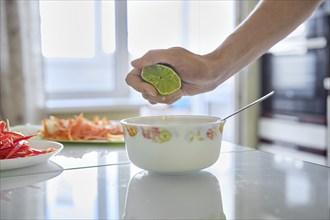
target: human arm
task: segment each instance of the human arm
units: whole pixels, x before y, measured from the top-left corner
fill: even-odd
[[[210,53],[205,55],[201,55],[195,54],[183,48],[173,48],[162,50],[151,50],[139,59],[132,61],[133,70],[128,75],[126,79],[127,84],[142,93],[143,97],[151,103],[165,103],[169,104],[175,102],[184,95],[193,95],[210,91],[214,89],[237,72],[258,58],[271,47],[290,33],[304,21],[309,17],[322,1],[318,0],[305,1],[303,0],[262,0],[249,15],[220,46]],[[171,65],[181,78],[182,86],[180,90],[172,94],[165,97],[159,95],[153,86],[146,83],[141,79],[140,74],[142,68],[156,63],[165,63]]]

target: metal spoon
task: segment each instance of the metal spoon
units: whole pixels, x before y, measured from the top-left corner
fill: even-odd
[[[274,92],[273,90],[272,92],[271,92],[255,101],[249,104],[233,113],[227,116],[222,119],[224,121],[229,118],[246,109],[268,98],[275,93]]]

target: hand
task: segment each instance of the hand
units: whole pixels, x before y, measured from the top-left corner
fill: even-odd
[[[189,96],[210,91],[217,87],[217,81],[215,76],[212,76],[211,66],[205,56],[195,54],[183,48],[176,47],[174,48],[159,50],[151,50],[141,57],[135,60],[131,63],[134,68],[126,77],[126,83],[142,94],[142,96],[152,104],[161,103],[170,104],[175,102],[185,95],[189,95]],[[165,96],[160,95],[154,87],[150,84],[145,82],[140,76],[142,68],[158,63],[162,63],[170,65],[179,76],[181,80],[181,88],[177,91],[169,95]]]
[[[126,80],[127,84],[131,86],[143,95],[151,104],[162,103],[170,104],[178,100],[184,95],[193,95],[210,91],[214,89],[223,82],[236,73],[258,58],[272,46],[291,32],[300,24],[310,16],[315,9],[321,4],[322,0],[308,1],[282,1],[262,0],[253,11],[226,39],[219,47],[209,54],[203,56],[195,54],[185,49],[178,47],[162,50],[151,50],[139,59],[132,61],[133,70],[127,75]],[[140,75],[143,67],[159,63],[163,63],[172,66],[181,79],[182,86],[181,89],[167,96],[163,96],[159,95],[153,86],[143,81]]]

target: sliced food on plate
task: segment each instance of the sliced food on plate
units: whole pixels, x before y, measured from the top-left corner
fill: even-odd
[[[83,114],[79,115],[74,117],[70,117],[65,119],[61,119],[54,116],[50,116],[49,118],[42,121],[43,131],[43,135],[44,139],[50,140],[65,141],[94,141],[117,142],[123,142],[123,131],[120,123],[113,121],[109,120],[105,117],[99,118],[101,117],[96,116],[91,120],[83,116]]]
[[[54,151],[57,150],[53,148],[39,149],[33,148],[29,146],[28,141],[30,139],[33,137],[37,136],[41,133],[37,133],[30,135],[26,136],[21,133],[15,131],[11,131],[10,126],[8,120],[7,122],[3,121],[0,121],[0,160],[6,159],[21,158],[39,155],[49,153]]]

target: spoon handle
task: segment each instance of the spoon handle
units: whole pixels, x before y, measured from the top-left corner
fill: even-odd
[[[238,113],[254,105],[255,104],[260,102],[274,94],[274,91],[271,92],[255,101],[249,104],[233,113],[229,115],[222,119],[223,120],[225,120]]]

